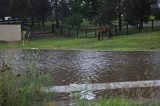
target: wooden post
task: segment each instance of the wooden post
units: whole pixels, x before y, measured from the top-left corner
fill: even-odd
[[[39,21],[39,29],[41,29],[41,25]]]
[[[56,32],[55,31],[55,26],[56,25],[52,24],[52,33]]]
[[[152,20],[152,30],[154,30],[154,20]]]
[[[29,26],[30,30],[32,27],[32,25],[30,23]]]
[[[59,28],[60,30],[60,34],[63,34],[63,28],[62,24]]]
[[[139,22],[137,18],[136,27],[137,31],[139,28]]]
[[[117,26],[115,24],[115,35],[117,35]]]
[[[112,26],[110,24],[109,33],[109,38],[113,37],[112,36]]]
[[[71,29],[69,27],[69,38],[71,35]]]
[[[95,39],[97,36],[97,29],[95,27]]]
[[[86,35],[86,39],[88,36],[88,31],[89,30],[85,29]]]
[[[129,29],[128,22],[126,26],[127,30],[126,28],[127,32],[127,36],[129,33]]]
[[[77,27],[77,39],[79,36],[79,29]]]

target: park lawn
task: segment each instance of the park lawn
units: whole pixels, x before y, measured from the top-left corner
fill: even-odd
[[[0,47],[1,51],[3,49],[31,49],[35,48],[42,49],[52,49],[71,50],[84,50],[103,51],[149,51],[160,50],[160,31],[156,31],[158,32],[153,32],[134,34],[130,35],[118,36],[113,37],[110,39],[106,38],[102,41],[99,41],[95,38],[61,38],[63,37],[58,38],[54,37],[55,38],[49,38],[33,40],[28,41],[26,45],[24,46],[21,45],[23,44],[19,42],[13,43],[0,42]]]

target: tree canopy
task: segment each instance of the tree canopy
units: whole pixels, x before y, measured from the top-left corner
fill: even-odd
[[[10,16],[17,17],[20,19],[29,19],[42,21],[42,22],[44,26],[45,20],[48,16],[55,16],[56,27],[57,26],[58,27],[60,22],[67,18],[70,18],[76,20],[76,22],[81,22],[81,17],[91,22],[96,22],[100,24],[110,24],[113,22],[111,21],[119,20],[119,24],[121,27],[122,22],[122,18],[131,25],[135,25],[138,22],[142,27],[142,23],[146,21],[151,15],[155,15],[156,19],[160,19],[160,9],[159,0],[0,0],[0,17],[3,18],[6,16]]]

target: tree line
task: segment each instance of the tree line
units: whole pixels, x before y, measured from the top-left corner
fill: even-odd
[[[148,21],[149,17],[154,16],[154,19],[160,20],[160,9],[159,0],[0,0],[0,18],[5,18],[3,17],[8,16],[17,17],[22,20],[29,19],[34,23],[35,20],[41,21],[43,26],[45,25],[46,18],[50,16],[55,20],[56,26],[58,28],[60,23],[72,25],[79,25],[82,21],[83,23],[83,19],[87,20],[91,23],[93,23],[97,24],[101,26],[106,24],[110,25],[114,22],[112,21],[117,21],[120,31],[122,28],[122,22],[126,22],[131,25],[137,25],[138,29],[143,29],[143,23]]]
[[[52,8],[50,2],[47,0],[0,0],[0,18],[3,19],[4,19],[5,16],[10,16],[14,18],[18,18],[18,19],[23,21],[27,20],[31,20],[33,23],[33,25],[35,20],[40,21],[41,21],[43,26],[44,26],[45,20],[46,18],[52,14]]]

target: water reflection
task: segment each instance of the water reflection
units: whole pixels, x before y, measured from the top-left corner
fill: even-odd
[[[8,61],[11,65],[14,70],[19,71],[23,71],[27,70],[26,66],[29,67],[35,67],[35,66],[40,69],[38,70],[45,71],[51,71],[52,73],[54,85],[66,85],[76,83],[103,83],[112,82],[127,81],[148,80],[156,80],[160,79],[160,52],[88,52],[72,51],[46,50],[40,51],[24,50],[20,50],[18,51],[0,51],[0,62],[4,61]]]

